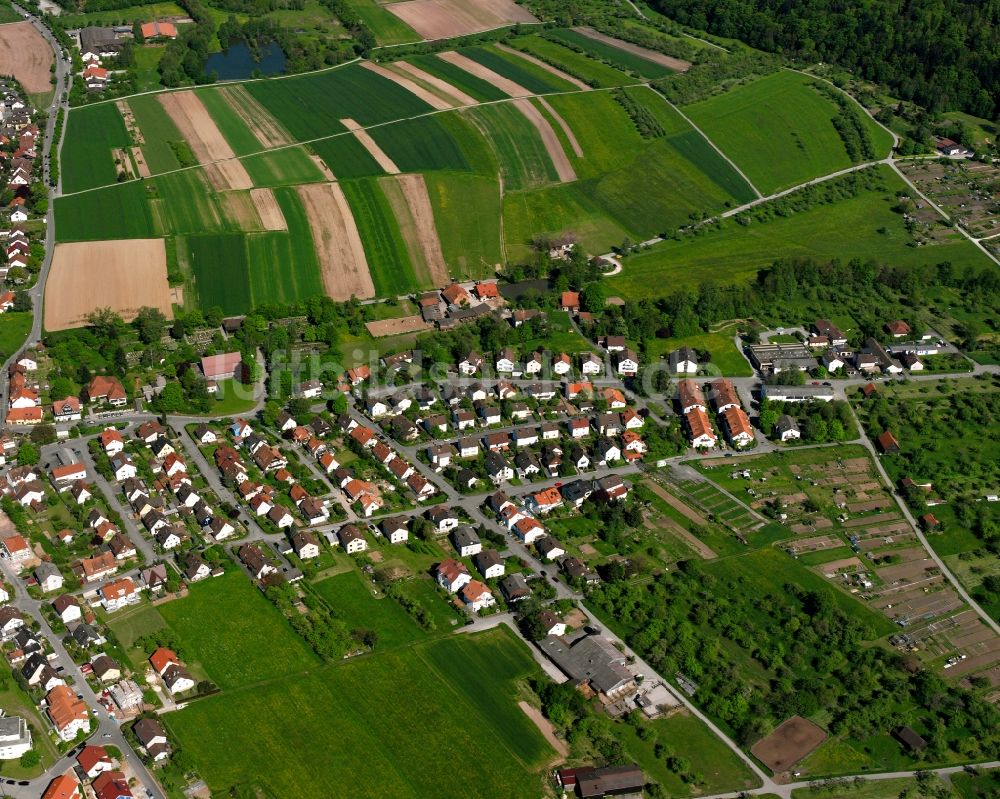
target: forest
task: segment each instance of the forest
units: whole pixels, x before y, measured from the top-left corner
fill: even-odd
[[[960,110],[993,120],[1000,109],[1000,1],[987,0],[801,0],[792,4],[784,0],[652,0],[652,6],[680,23],[721,36],[738,39],[766,51],[779,53],[809,62],[822,61],[836,63],[857,73],[862,77],[888,86],[902,99],[915,101],[933,111]]]

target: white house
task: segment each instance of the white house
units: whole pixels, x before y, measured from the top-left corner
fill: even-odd
[[[496,601],[489,588],[483,583],[477,580],[471,580],[460,589],[460,596],[464,604],[473,611],[477,612],[495,605]]]
[[[455,593],[470,582],[472,578],[468,570],[464,564],[453,559],[447,559],[438,564],[436,571],[437,581],[440,586],[450,593]]]

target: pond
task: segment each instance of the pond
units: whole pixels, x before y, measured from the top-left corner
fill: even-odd
[[[285,73],[285,55],[277,43],[271,42],[259,48],[260,61],[255,60],[245,41],[239,41],[223,52],[210,55],[205,64],[205,74],[217,73],[218,80],[234,80],[250,78],[256,70],[265,75],[276,75]]]

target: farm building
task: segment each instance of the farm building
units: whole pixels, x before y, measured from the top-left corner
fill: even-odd
[[[232,352],[203,357],[201,361],[201,369],[206,380],[224,380],[234,378],[239,379],[242,374],[242,356],[240,352]]]

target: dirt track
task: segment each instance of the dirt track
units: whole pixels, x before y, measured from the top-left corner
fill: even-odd
[[[243,120],[260,144],[266,149],[286,145],[292,143],[292,138],[277,121],[242,85],[236,84],[220,87],[219,92],[237,115]]]
[[[52,87],[50,68],[53,62],[53,53],[51,48],[30,22],[25,21],[0,25],[0,74],[13,75],[28,93],[39,94],[50,91]]]
[[[556,751],[562,760],[568,756],[568,750],[566,744],[557,737],[553,725],[542,714],[538,709],[530,705],[526,702],[520,700],[519,706],[538,728],[546,740]]]
[[[248,189],[254,186],[242,163],[235,159],[235,154],[194,91],[165,92],[157,97],[192,150],[199,163],[207,165],[205,171],[214,188],[219,191]]]
[[[449,102],[411,80],[371,61],[363,61],[361,66],[396,84],[410,92],[437,110],[448,110],[454,106]]]
[[[510,47],[498,41],[494,46],[500,50],[529,62],[584,91],[589,91],[593,88],[581,80],[534,56],[530,54]]]
[[[433,216],[433,212],[423,175],[419,174],[409,174],[383,179],[386,197],[398,222],[401,234],[416,263],[421,260],[426,266],[426,280],[433,286],[444,286],[448,281],[449,277]],[[391,181],[395,186],[385,185]]]
[[[157,307],[170,319],[172,311],[167,275],[164,239],[130,239],[126,240],[67,243],[56,245],[50,274],[46,284],[44,308],[44,325],[47,330],[54,331],[83,326],[87,315],[97,309],[107,307],[117,312],[127,321],[132,320],[142,306]]]
[[[606,35],[588,27],[577,27],[572,29],[587,37],[619,49],[670,69],[680,72],[686,72],[691,66],[690,62],[675,58],[666,55],[617,38]]]
[[[554,130],[549,122],[533,104],[529,99],[525,98],[513,99],[513,103],[524,116],[534,125],[540,136],[548,154],[556,169],[560,182],[570,182],[576,180],[576,174]]]
[[[348,118],[339,120],[356,138],[379,165],[387,174],[397,174],[401,171],[394,162],[379,146],[374,140],[355,120]]]
[[[415,79],[422,81],[438,90],[446,99],[451,99],[453,106],[468,106],[477,105],[479,101],[451,84],[429,73],[414,65],[404,61],[397,61],[392,65],[397,69],[407,73]]]
[[[361,239],[345,196],[338,183],[299,185],[297,190],[301,198],[313,233],[314,243],[326,292],[332,299],[343,301],[355,296],[361,299],[375,297],[375,291]]]
[[[264,229],[270,231],[287,231],[287,223],[273,193],[270,188],[255,188],[250,190],[250,196],[255,206]]]
[[[532,14],[511,0],[409,0],[383,6],[426,39],[448,38],[485,30],[516,22],[538,22]]]
[[[472,75],[486,81],[510,97],[527,97],[533,95],[531,91],[513,81],[508,79],[470,59],[454,51],[437,52],[438,57],[462,69]]]

